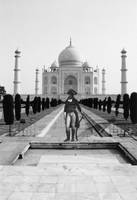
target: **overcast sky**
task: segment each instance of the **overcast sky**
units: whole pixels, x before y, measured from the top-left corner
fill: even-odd
[[[42,73],[42,68],[44,64],[48,68],[53,61],[58,59],[59,54],[69,43],[70,35],[72,38],[72,43],[81,53],[83,60],[88,61],[92,68],[93,67],[99,66],[100,70],[105,67],[106,71],[106,85],[107,93],[120,93],[121,89],[120,82],[121,74],[120,70],[121,66],[121,54],[120,52],[124,47],[127,51],[127,66],[128,92],[137,91],[137,11],[137,0],[0,0],[0,85],[4,85],[8,93],[13,93],[13,84],[14,52],[18,47],[21,52],[21,57],[19,61],[19,65],[21,69],[21,93],[25,93],[30,94],[34,93],[35,83],[35,69],[38,67],[40,71],[39,76],[40,81],[39,86],[40,90],[39,91],[41,94],[42,83],[41,85]]]

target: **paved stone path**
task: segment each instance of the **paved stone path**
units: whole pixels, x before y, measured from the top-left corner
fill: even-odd
[[[45,151],[40,155],[36,166],[14,166],[4,165],[10,163],[14,158],[30,141],[51,142],[63,142],[65,132],[63,115],[61,114],[51,129],[43,138],[37,137],[59,111],[61,107],[50,115],[45,117],[35,124],[29,130],[25,130],[24,133],[20,133],[18,136],[10,138],[8,137],[0,137],[3,141],[0,145],[0,200],[25,200],[54,200],[99,200],[137,200],[137,167],[126,163],[121,160],[118,153],[108,150],[82,150],[84,151],[78,150],[60,150],[59,152],[51,150]],[[88,125],[86,121],[82,120],[81,123],[80,129],[78,130],[79,142],[116,142],[116,141],[120,142],[124,145],[137,157],[137,142],[129,137],[125,137],[125,138],[117,136],[101,138],[97,136],[96,132]],[[96,122],[103,121],[103,119],[87,110],[86,111]],[[111,130],[107,127],[107,131]]]
[[[46,133],[43,136],[43,140],[47,142],[63,142],[66,136],[65,133],[65,126],[63,112],[62,107],[59,108],[51,113],[50,115],[47,115],[40,120],[35,123],[27,128],[23,131],[16,135],[16,137],[24,136],[27,137],[39,137],[41,134],[42,133],[44,134],[44,128]],[[90,141],[91,136],[93,140],[93,136],[98,137],[98,135],[91,125],[88,124],[87,121],[86,121],[82,119],[80,124],[80,128],[78,130],[78,134],[79,142],[84,142],[82,141],[89,142],[91,142]],[[48,132],[46,132],[46,128],[52,121],[55,117],[61,111],[62,109],[62,111],[57,119],[54,123],[53,125]],[[81,119],[81,115],[79,113],[79,119]],[[34,139],[35,141],[35,138]]]
[[[95,114],[88,110],[86,110],[86,112],[90,117],[94,119],[94,122],[95,120],[97,124],[98,122],[102,128],[107,132],[113,136],[114,141],[120,142],[137,160],[137,141],[133,138],[127,135],[126,136],[125,138],[124,136],[123,138],[124,134],[124,130],[117,126],[110,123],[108,123],[108,121]],[[122,137],[118,137],[120,136],[118,135],[122,136]]]

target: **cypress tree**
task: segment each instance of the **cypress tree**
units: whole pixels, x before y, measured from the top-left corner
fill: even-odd
[[[136,92],[132,92],[134,93],[131,93],[130,100],[130,117],[133,124],[136,124],[137,122],[137,93]]]
[[[48,96],[46,99],[46,108],[50,108],[49,107],[50,102]]]
[[[108,97],[107,106],[107,112],[110,114],[111,113],[112,103],[111,97]]]
[[[59,106],[62,102],[59,98],[58,103]]]
[[[27,116],[29,115],[30,103],[30,96],[28,94],[26,101],[26,103],[25,112]]]
[[[100,99],[98,103],[99,105],[99,109],[101,112],[102,102]]]
[[[37,100],[37,111],[40,112],[41,112],[41,97],[38,97]]]
[[[45,98],[42,98],[42,109],[44,112],[45,106]]]
[[[117,95],[115,106],[115,115],[118,116],[120,103],[121,103],[121,95],[119,95],[121,94]]]
[[[124,110],[123,115],[126,120],[127,120],[129,116],[129,114],[130,102],[129,95],[128,94],[124,94],[123,97],[123,112]]]
[[[17,121],[19,121],[21,117],[21,98],[19,94],[16,94],[15,97],[15,116]]]
[[[91,107],[92,109],[93,99],[91,98],[89,98],[89,107]]]
[[[14,111],[13,107],[14,109],[13,96],[9,94],[8,94],[4,96],[3,103],[3,108],[4,120],[6,124],[6,125],[10,125],[14,123]]]
[[[53,107],[54,105],[54,99],[52,98],[50,102],[50,106]]]
[[[106,110],[106,106],[107,104],[106,97],[103,101],[103,112],[107,111]]]
[[[32,103],[32,105],[33,113],[36,114],[38,110],[38,102],[37,97],[34,97],[34,99]]]
[[[57,99],[55,97],[54,101],[54,105],[56,108],[57,104]]]

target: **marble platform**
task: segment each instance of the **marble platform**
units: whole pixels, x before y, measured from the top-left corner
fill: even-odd
[[[137,200],[137,167],[120,161],[115,152],[115,154],[106,153],[102,151],[102,154],[95,152],[91,154],[91,152],[84,156],[85,153],[81,152],[76,155],[76,151],[73,151],[72,155],[66,152],[59,155],[55,155],[55,152],[49,152],[48,156],[42,155],[37,166],[0,166],[0,200],[20,200],[18,199],[25,200],[71,200],[69,199],[76,200],[130,200],[128,199]]]
[[[0,176],[1,180],[0,185],[0,200],[6,200],[4,199],[13,200],[19,199],[32,200],[77,200],[130,200],[128,199],[137,200],[137,167],[125,162],[123,159],[120,159],[119,155],[116,151],[104,150],[63,150],[58,151],[54,150],[48,150],[44,152],[44,149],[37,165],[38,166],[26,166],[18,163],[18,166],[0,166]]]

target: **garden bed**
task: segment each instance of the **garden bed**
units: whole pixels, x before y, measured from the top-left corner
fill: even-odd
[[[15,120],[13,125],[11,125],[11,132],[12,136],[14,136],[20,131],[21,131],[29,126],[33,124],[45,116],[51,113],[52,111],[57,109],[60,105],[59,105],[55,107],[50,107],[50,108],[40,112],[40,113],[33,114],[31,110],[30,113],[28,117],[27,117],[25,113],[22,113],[21,116],[21,122],[23,122],[25,119],[25,123],[21,123],[20,122]],[[8,136],[9,134],[9,125],[6,125],[3,119],[1,119],[0,122],[0,135],[3,135]]]

